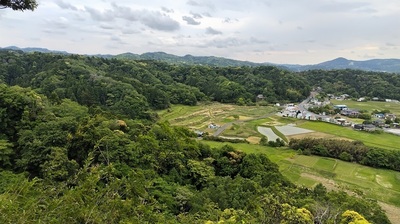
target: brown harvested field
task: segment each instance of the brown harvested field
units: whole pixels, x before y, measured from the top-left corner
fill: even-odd
[[[246,139],[250,144],[259,144],[261,138],[259,137],[251,136]]]
[[[327,189],[332,191],[332,190],[336,191],[339,190],[339,186],[336,185],[335,181],[319,176],[314,175],[309,173],[301,173],[301,176],[306,178],[314,180],[320,183],[326,187]]]
[[[334,139],[347,140],[351,141],[351,139],[344,138],[329,134],[320,132],[313,132],[309,133],[293,135],[286,136],[289,140],[297,138],[297,139],[308,138],[319,138]]]

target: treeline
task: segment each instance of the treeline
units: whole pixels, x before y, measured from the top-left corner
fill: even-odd
[[[51,100],[29,88],[0,84],[0,223],[11,223],[39,222],[48,223],[215,223],[224,221],[234,223],[338,223],[342,220],[351,221],[362,216],[371,222],[384,224],[389,222],[385,214],[375,201],[348,196],[345,192],[329,192],[320,184],[312,190],[295,186],[282,176],[277,165],[273,163],[263,154],[246,154],[227,146],[217,149],[200,143],[193,138],[193,133],[184,128],[172,127],[167,123],[159,123],[146,119],[132,119],[98,107],[81,105],[69,99]]]
[[[133,118],[141,118],[152,119],[155,115],[151,113],[149,109],[166,109],[172,104],[194,105],[199,101],[209,100],[227,103],[237,103],[241,105],[254,105],[257,95],[262,94],[268,102],[280,102],[299,101],[307,97],[311,88],[302,76],[273,67],[226,67],[222,68],[206,66],[180,66],[154,61],[140,61],[111,59],[74,55],[63,55],[39,53],[25,53],[18,51],[1,50],[0,55],[0,81],[9,85],[18,85],[22,87],[29,87],[40,93],[45,95],[53,102],[58,102],[63,99],[70,99],[88,107],[97,106]]]
[[[322,70],[312,70],[300,73],[313,87],[322,87],[325,93],[336,94],[348,94],[352,97],[356,98],[363,97],[368,97],[370,98],[377,97],[381,99],[393,99],[400,100],[400,95],[398,94],[400,91],[400,75],[393,73],[373,72],[345,69],[347,70],[332,70],[328,71]]]
[[[373,148],[366,146],[360,141],[353,141],[329,139],[317,138],[305,138],[301,139],[292,139],[289,144],[289,147],[300,152],[300,153],[308,155],[317,155],[327,157],[335,158],[350,162],[355,162],[360,164],[378,168],[382,168],[400,171],[400,151],[376,148]]]

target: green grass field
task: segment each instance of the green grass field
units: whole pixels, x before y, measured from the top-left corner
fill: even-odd
[[[349,139],[362,141],[365,145],[387,149],[391,149],[400,150],[400,137],[392,134],[386,133],[376,134],[360,131],[356,131],[349,127],[344,127],[337,125],[324,122],[308,121],[297,124],[298,127],[312,130],[338,136]]]
[[[241,106],[217,103],[205,103],[196,106],[172,105],[169,109],[158,111],[161,122],[166,121],[173,125],[184,126],[193,129],[197,129],[211,133],[216,130],[208,129],[208,124],[213,123],[220,125],[233,122],[237,123],[237,125],[226,130],[223,135],[246,138],[252,136],[261,136],[257,131],[256,127],[258,124],[268,122],[268,118],[264,119],[252,120],[257,118],[264,117],[278,110],[276,107],[256,106]],[[242,122],[247,120],[249,122]]]
[[[335,105],[340,104],[344,104],[348,106],[348,107],[352,109],[365,110],[369,112],[370,114],[373,110],[377,110],[381,111],[384,110],[388,110],[392,113],[397,115],[400,116],[400,103],[388,102],[369,101],[367,102],[359,102],[351,100],[331,100],[331,103]]]
[[[367,198],[372,198],[396,206],[392,214],[400,214],[400,172],[372,168],[353,163],[345,162],[335,159],[312,156],[298,155],[296,151],[285,148],[276,148],[251,144],[243,144],[223,143],[208,141],[201,141],[213,147],[220,147],[226,144],[246,153],[265,153],[273,162],[277,163],[283,175],[296,184],[312,188],[318,183],[322,183],[330,190],[342,189],[348,192],[356,192]],[[225,130],[223,135],[247,138],[248,136],[262,137],[257,131],[257,126],[274,126],[295,123],[298,127],[313,130],[319,133],[324,133],[341,138],[363,141],[365,145],[387,149],[400,149],[400,136],[385,133],[379,134],[374,134],[358,131],[349,128],[323,122],[317,122],[274,116],[258,119],[253,118],[263,117],[274,112],[278,108],[270,107],[244,107],[214,103],[191,107],[189,106],[175,105],[167,110],[159,111],[161,121],[168,121],[172,124],[211,132],[214,131],[206,128],[209,123],[215,123],[221,125],[228,123],[235,122],[232,126]],[[400,106],[391,104],[385,108],[385,104],[378,102],[368,102],[368,104],[352,101],[340,101],[336,104],[347,104],[349,107],[371,111],[375,108],[380,109],[388,109],[394,114],[400,112]]]
[[[313,156],[297,155],[295,151],[289,149],[279,148],[275,148],[257,145],[244,144],[222,143],[207,141],[201,141],[213,147],[220,147],[226,144],[230,145],[236,149],[248,153],[264,153],[274,162],[278,164],[283,175],[295,183],[301,185],[308,187],[312,187],[319,183],[324,184],[328,189],[335,190],[342,189],[351,192],[362,192],[363,197],[371,198],[400,207],[400,172],[373,168],[353,163],[346,162],[335,159]]]

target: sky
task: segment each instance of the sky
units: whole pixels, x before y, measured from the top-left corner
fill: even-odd
[[[400,0],[242,0],[113,0],[38,0],[39,6],[35,11],[20,12],[9,9],[0,9],[0,47],[14,46],[21,47],[38,47],[80,54],[118,54],[128,52],[139,54],[160,51],[181,56],[189,54],[196,56],[214,56],[254,62],[266,62],[284,64],[314,64],[340,57],[355,60],[365,60],[379,58],[400,58]]]

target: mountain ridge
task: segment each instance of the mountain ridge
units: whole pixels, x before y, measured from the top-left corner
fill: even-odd
[[[160,52],[148,52],[141,54],[137,54],[129,52],[115,55],[109,54],[100,54],[86,55],[105,58],[113,58],[131,60],[157,60],[175,64],[201,65],[218,66],[248,66],[252,67],[259,66],[275,66],[292,71],[298,72],[310,70],[318,70],[349,69],[381,72],[400,73],[400,59],[391,58],[389,59],[371,59],[363,61],[347,59],[343,57],[339,57],[334,59],[316,64],[305,65],[293,64],[279,64],[266,62],[260,63],[245,61],[213,56],[195,56],[188,54],[181,56],[174,55],[158,51]],[[19,50],[25,52],[38,52],[45,53],[68,54],[72,54],[66,51],[56,51],[43,48],[30,47],[26,48],[21,48],[14,46],[10,46],[8,47],[0,48],[0,50]]]

